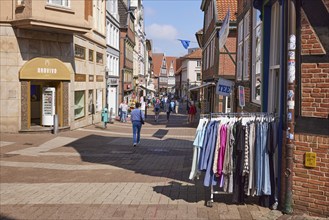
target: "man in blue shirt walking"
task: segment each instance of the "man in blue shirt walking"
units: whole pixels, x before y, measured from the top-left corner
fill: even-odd
[[[140,108],[141,104],[137,102],[135,105],[135,109],[131,111],[131,119],[133,131],[133,146],[136,147],[140,142],[140,134],[142,126],[143,123],[144,125],[145,116],[143,112],[142,112]]]

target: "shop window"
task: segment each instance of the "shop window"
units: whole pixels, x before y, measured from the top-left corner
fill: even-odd
[[[94,60],[94,51],[89,49],[89,56],[88,57],[89,61],[93,62]]]
[[[74,97],[75,103],[74,110],[75,110],[74,114],[74,118],[77,119],[81,118],[85,116],[85,92],[83,91],[75,91],[75,95]]]
[[[103,54],[98,52],[96,54],[96,62],[99,64],[103,64]]]
[[[97,89],[96,96],[96,112],[98,112],[102,111],[102,107],[103,107],[102,105],[103,101],[102,103],[103,97],[103,93],[102,89]]]
[[[93,97],[93,90],[89,90],[88,93],[88,112],[89,114],[93,114],[94,112]]]
[[[85,57],[86,49],[83,47],[76,44],[75,47],[75,56],[76,58],[85,59]]]

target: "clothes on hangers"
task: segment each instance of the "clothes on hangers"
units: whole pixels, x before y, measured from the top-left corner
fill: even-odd
[[[196,132],[195,139],[193,143],[194,147],[193,148],[193,156],[191,170],[189,177],[190,180],[192,180],[196,178],[198,179],[200,175],[200,173],[197,167],[200,156],[201,151],[200,147],[201,149],[203,142],[207,125],[209,120],[206,118],[202,118],[204,119],[200,119]]]
[[[276,151],[277,141],[277,123],[274,116],[263,114],[257,115],[249,114],[233,115],[217,114],[219,115],[212,114],[211,120],[200,119],[194,142],[193,158],[190,179],[194,179],[197,175],[194,174],[201,171],[205,172],[204,185],[208,187],[218,185],[222,188],[224,192],[233,193],[233,202],[238,203],[243,203],[245,195],[252,196],[271,196],[271,204],[277,202],[276,187],[277,177],[275,170],[275,160],[274,155]]]

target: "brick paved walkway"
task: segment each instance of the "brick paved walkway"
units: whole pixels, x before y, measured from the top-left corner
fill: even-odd
[[[278,211],[273,211],[258,206],[251,201],[247,204],[243,205],[230,204],[230,195],[221,194],[215,197],[215,202],[212,208],[207,207],[203,204],[210,193],[202,186],[202,180],[190,181],[188,177],[190,170],[192,155],[192,141],[195,131],[195,124],[191,125],[186,124],[186,115],[172,115],[168,124],[162,114],[159,122],[155,123],[151,114],[142,129],[142,138],[141,143],[137,148],[132,148],[131,124],[116,122],[108,125],[105,130],[100,124],[58,134],[1,134],[0,212],[0,219],[173,219],[275,219],[279,218],[286,219],[291,218],[298,219],[302,218],[284,216]]]

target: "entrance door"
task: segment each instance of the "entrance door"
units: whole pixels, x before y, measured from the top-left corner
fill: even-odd
[[[62,85],[63,84],[58,81],[51,82],[49,81],[31,81],[30,92],[30,100],[29,104],[30,114],[28,119],[30,122],[30,126],[42,126],[43,116],[42,106],[43,102],[44,95],[43,90],[47,87],[51,87],[55,89],[56,91],[53,102],[55,104],[53,107],[54,112],[53,113],[58,115],[59,125],[60,126],[62,126],[63,122],[63,109],[62,90]]]
[[[31,108],[31,126],[40,125],[41,125],[41,96],[42,92],[41,89],[41,85],[33,84],[31,84],[30,92],[31,98]]]
[[[117,107],[118,109],[117,104],[118,103],[117,96],[117,87],[108,87],[108,104],[109,112],[112,107],[113,116],[117,115]]]

